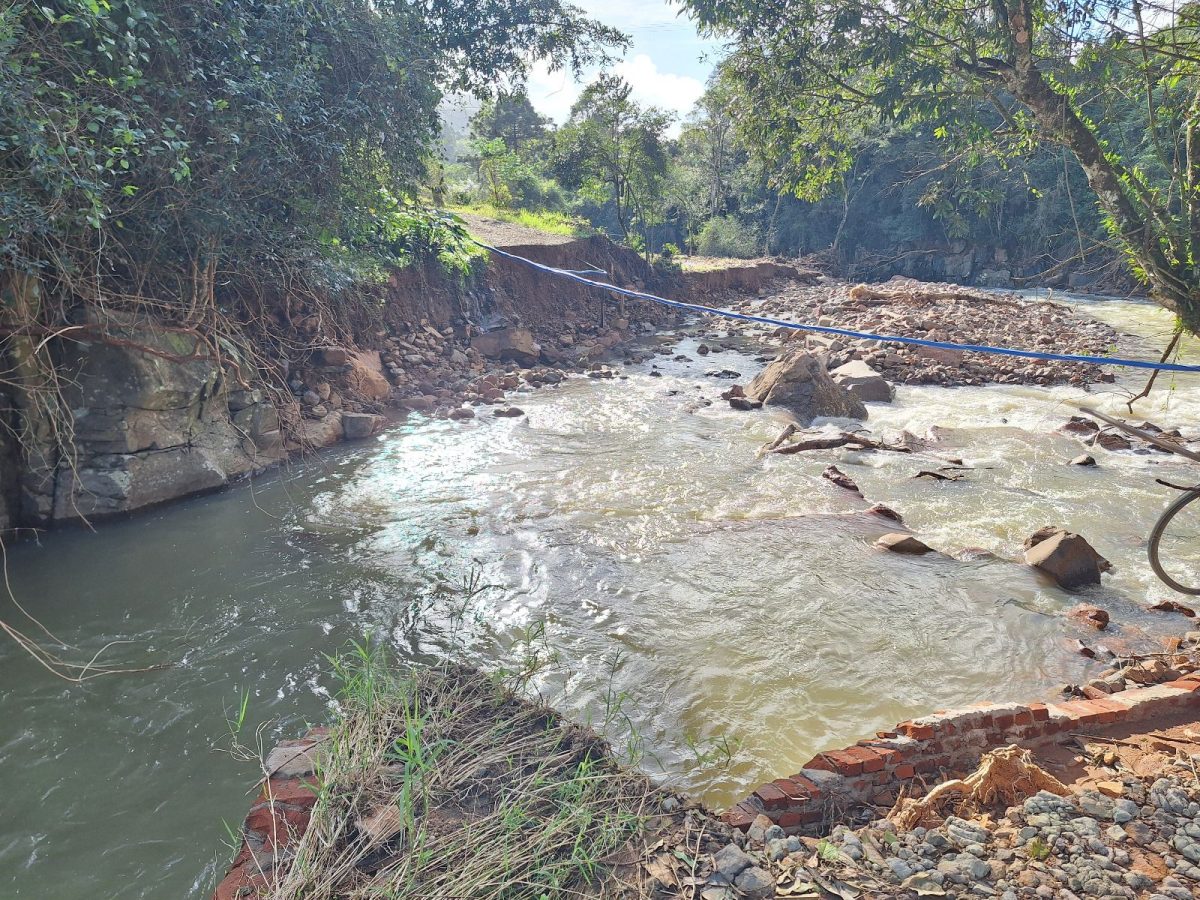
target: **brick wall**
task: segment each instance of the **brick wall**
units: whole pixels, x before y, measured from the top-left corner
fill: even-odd
[[[914,719],[848,748],[818,754],[796,774],[760,786],[749,798],[730,809],[723,818],[732,826],[746,830],[757,816],[764,814],[789,833],[818,833],[866,806],[890,806],[902,788],[911,796],[918,795],[950,773],[973,771],[985,751],[1014,743],[1032,749],[1066,739],[1073,732],[1097,734],[1113,727],[1143,723],[1193,708],[1200,713],[1200,673],[1155,686],[1126,690],[1100,699],[1074,700],[1060,703],[1004,704],[983,705]]]
[[[315,773],[321,744],[328,738],[328,728],[314,728],[301,739],[281,742],[267,757],[264,766],[268,775],[242,827],[242,843],[228,873],[216,888],[213,900],[255,900],[271,878],[277,864],[290,858],[289,849],[307,830],[312,809],[317,799]]]

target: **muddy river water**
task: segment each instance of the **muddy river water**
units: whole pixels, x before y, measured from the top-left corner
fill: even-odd
[[[1167,598],[1144,563],[1144,536],[1172,494],[1152,479],[1189,480],[1187,467],[1159,456],[1097,452],[1099,469],[1066,466],[1083,448],[1055,431],[1081,399],[1117,411],[1123,385],[1141,384],[1140,374],[1091,394],[1062,388],[901,388],[892,406],[871,405],[873,429],[947,429],[943,448],[973,468],[960,483],[914,479],[918,458],[842,451],[758,460],[754,451],[779,431],[778,418],[697,404],[728,386],[704,372],[725,367],[752,376],[758,364],[732,351],[700,359],[688,337],[678,347],[696,363],[657,361],[665,377],[648,377],[648,362],[611,381],[580,379],[516,399],[528,417],[461,424],[410,421],[361,446],[321,456],[235,489],[87,531],[68,530],[8,549],[8,571],[14,593],[83,660],[112,640],[111,659],[172,667],[72,686],[50,676],[8,641],[0,644],[0,898],[203,898],[229,858],[228,839],[248,808],[255,767],[231,755],[227,719],[249,695],[243,740],[269,745],[327,717],[334,685],[324,655],[369,631],[412,660],[452,653],[488,665],[514,666],[532,653],[546,660],[533,681],[543,696],[570,715],[597,724],[648,769],[721,805],[765,779],[789,773],[818,750],[841,745],[915,714],[974,701],[1037,698],[1085,672],[1063,613],[1080,600],[1009,560],[898,557],[871,548],[884,524],[855,514],[866,506],[819,476],[831,460],[858,481],[869,499],[893,505],[928,544],[952,553],[976,546],[1012,560],[1026,535],[1046,524],[1062,524],[1088,536],[1118,569],[1084,598],[1107,608],[1127,640],[1183,627],[1180,617],[1142,611],[1148,600]],[[1084,307],[1127,333],[1120,350],[1147,358],[1160,351],[1170,320],[1152,306],[1112,301]],[[1200,424],[1200,379],[1179,376],[1138,408],[1141,415],[1169,425]],[[3,619],[19,616],[6,600]]]

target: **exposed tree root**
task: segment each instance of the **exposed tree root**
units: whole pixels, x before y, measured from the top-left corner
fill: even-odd
[[[1029,751],[1014,745],[994,750],[984,755],[977,770],[965,778],[943,782],[921,799],[901,798],[888,816],[902,832],[926,824],[939,825],[949,813],[944,810],[952,806],[954,814],[981,812],[997,807],[1013,806],[1043,790],[1064,797],[1070,792],[1065,785],[1037,765]]]

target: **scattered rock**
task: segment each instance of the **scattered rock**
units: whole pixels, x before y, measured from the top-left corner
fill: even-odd
[[[1093,467],[1097,465],[1096,460],[1091,455],[1083,454],[1072,459],[1069,463],[1069,465],[1085,467]]]
[[[765,900],[775,896],[775,880],[770,873],[759,867],[751,866],[738,875],[734,881],[734,885],[742,896],[750,900]]]
[[[1079,535],[1056,527],[1048,527],[1040,530],[1026,541],[1024,557],[1027,564],[1040,569],[1053,577],[1060,586],[1068,590],[1100,583],[1102,573],[1111,570],[1111,563],[1097,553],[1087,541]]]
[[[493,416],[504,418],[513,418],[525,416],[525,412],[521,408],[515,407],[503,407],[493,411]]]
[[[732,882],[744,871],[748,869],[753,865],[753,861],[747,853],[735,844],[729,844],[716,853],[714,857],[714,869],[731,882]]]
[[[762,400],[754,400],[741,396],[735,396],[728,399],[729,406],[735,410],[744,411],[749,411],[762,409],[764,404]]]
[[[891,533],[883,536],[875,542],[876,547],[896,553],[914,555],[922,555],[932,552],[932,549],[912,535],[900,533]]]
[[[459,407],[450,411],[449,418],[455,421],[462,421],[475,419],[476,415],[474,410],[466,407]]]
[[[863,402],[891,402],[893,398],[892,386],[875,370],[863,360],[852,360],[830,371],[831,377],[836,384],[853,392]]]

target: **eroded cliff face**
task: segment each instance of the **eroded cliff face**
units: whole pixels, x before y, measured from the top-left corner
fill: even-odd
[[[191,334],[145,319],[127,320],[93,311],[69,336],[55,337],[43,346],[32,338],[11,336],[0,348],[7,379],[0,379],[0,530],[104,518],[214,489],[278,463],[290,453],[368,436],[382,424],[384,407],[414,409],[414,396],[447,394],[447,403],[491,369],[513,363],[574,366],[604,354],[625,337],[674,319],[674,313],[654,305],[616,299],[592,287],[556,278],[497,255],[473,279],[458,279],[431,265],[398,271],[386,288],[381,315],[336,336],[325,332],[312,314],[293,322],[294,358],[279,361],[276,392],[263,391],[254,370],[212,358]],[[543,263],[571,270],[602,269],[599,280],[687,299],[725,290],[754,291],[775,277],[796,277],[796,270],[767,263],[661,279],[634,253],[599,237],[542,245],[509,245],[508,250]],[[529,347],[488,352],[487,341],[517,335]],[[26,280],[21,297],[5,294],[28,307],[37,303],[36,286]],[[56,386],[46,376],[48,351]]]
[[[26,397],[18,401],[24,426],[19,430],[23,466],[17,477],[18,501],[9,524],[45,525],[69,520],[90,519],[133,511],[180,496],[211,490],[280,461],[285,456],[276,410],[259,392],[233,383],[217,361],[197,355],[194,339],[151,324],[124,325],[106,322],[106,342],[59,341],[53,348],[60,385],[61,408]]]

